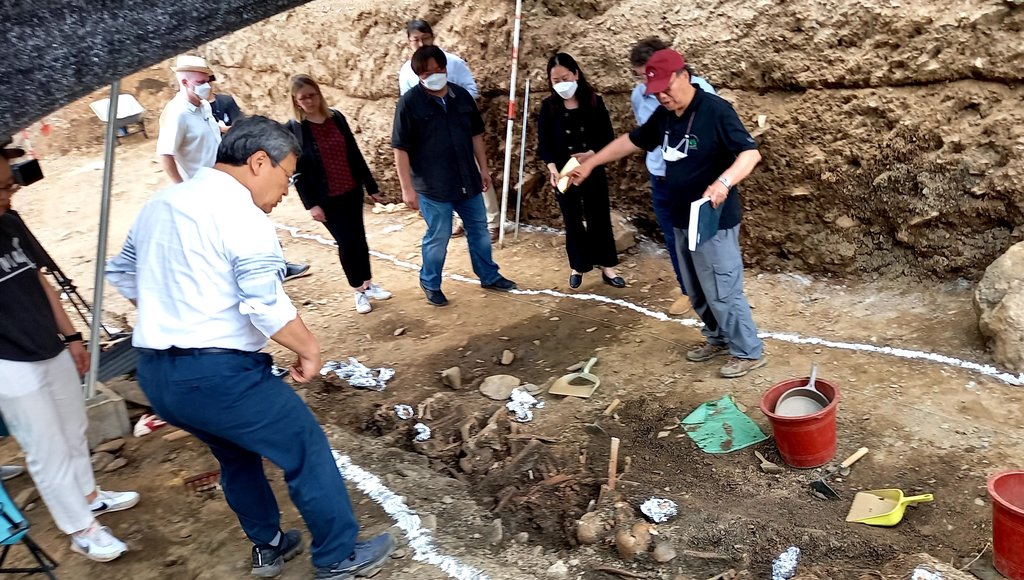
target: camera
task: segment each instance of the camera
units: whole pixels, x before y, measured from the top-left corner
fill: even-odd
[[[14,181],[21,186],[27,186],[39,181],[44,178],[39,161],[35,159],[32,159],[11,165],[11,170]]]

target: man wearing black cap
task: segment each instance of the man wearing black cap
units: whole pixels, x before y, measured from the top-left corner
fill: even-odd
[[[730,104],[716,95],[707,94],[693,85],[683,56],[669,48],[654,53],[646,64],[646,94],[656,94],[661,105],[643,125],[616,139],[572,172],[574,183],[583,182],[595,167],[620,159],[641,149],[651,151],[660,147],[666,162],[666,185],[671,198],[671,214],[681,275],[694,309],[703,321],[706,342],[687,352],[687,359],[693,362],[707,361],[717,356],[732,355],[721,369],[721,375],[728,378],[739,377],[766,364],[762,341],[758,338],[750,307],[743,290],[743,264],[738,242],[741,208],[737,184],[748,176],[761,159],[756,144]],[[710,203],[721,211],[717,235],[701,243],[693,252],[688,249],[688,232],[691,202],[710,197]]]

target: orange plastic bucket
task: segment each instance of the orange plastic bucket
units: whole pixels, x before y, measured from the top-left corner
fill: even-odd
[[[814,468],[829,462],[836,454],[837,444],[836,415],[840,398],[840,391],[836,385],[824,379],[817,378],[814,387],[830,401],[824,409],[809,415],[794,417],[776,415],[774,411],[780,397],[790,389],[806,386],[810,377],[787,379],[774,385],[765,392],[760,403],[761,410],[769,419],[779,452],[786,464],[798,468]]]
[[[993,562],[997,571],[1011,580],[1024,580],[1024,471],[1012,471],[992,475],[988,480],[988,492],[992,500],[993,512]]]

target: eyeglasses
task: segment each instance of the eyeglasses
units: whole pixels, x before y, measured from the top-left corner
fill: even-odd
[[[288,177],[288,185],[290,186],[294,186],[297,180],[297,178],[302,174],[300,173],[293,173],[292,175]]]
[[[0,191],[4,191],[8,192],[12,194],[21,189],[21,185],[13,181],[13,180],[5,184],[0,185]]]

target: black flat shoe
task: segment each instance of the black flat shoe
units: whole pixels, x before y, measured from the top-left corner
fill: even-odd
[[[626,282],[622,277],[618,276],[611,278],[606,275],[602,271],[602,278],[605,283],[616,288],[626,288]]]
[[[569,287],[575,289],[579,288],[582,283],[583,278],[582,274],[574,273],[569,276]]]

